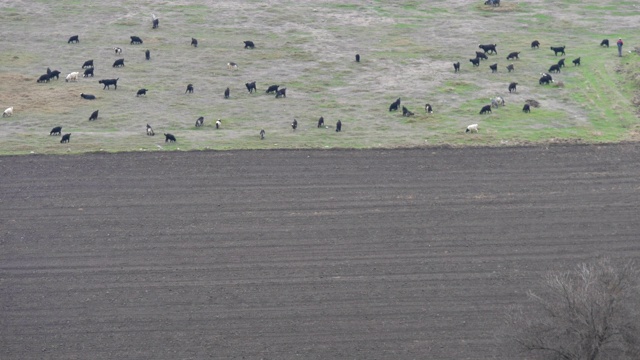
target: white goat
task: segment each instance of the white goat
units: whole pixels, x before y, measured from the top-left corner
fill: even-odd
[[[13,115],[13,112],[14,108],[12,107],[10,107],[6,109],[3,113],[2,117],[9,117]]]
[[[467,127],[465,132],[467,133],[470,132],[474,132],[478,133],[478,124],[472,124]]]
[[[77,81],[79,73],[80,72],[73,72],[67,75],[65,80],[66,82],[73,81]]]

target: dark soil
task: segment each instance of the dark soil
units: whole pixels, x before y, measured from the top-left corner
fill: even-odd
[[[609,256],[616,262],[639,257],[640,148],[634,144],[603,146],[562,146],[519,148],[433,149],[354,151],[258,151],[141,153],[58,156],[0,157],[0,359],[47,359],[345,359],[474,359],[501,358],[499,332],[508,306],[527,303],[526,294],[546,271],[567,269],[599,256]]]

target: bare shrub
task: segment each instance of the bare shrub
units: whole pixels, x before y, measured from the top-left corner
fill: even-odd
[[[640,325],[638,287],[638,272],[631,262],[620,268],[613,267],[608,259],[602,259],[593,263],[580,265],[573,271],[550,273],[543,280],[541,293],[529,291],[528,296],[534,305],[529,308],[515,308],[507,317],[507,332],[512,349],[525,354],[528,359],[562,359],[569,360],[640,359]]]

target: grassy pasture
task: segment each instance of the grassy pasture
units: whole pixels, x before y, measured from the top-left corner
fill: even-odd
[[[79,1],[7,1],[0,3],[0,44],[0,108],[15,107],[14,117],[0,119],[0,154],[57,153],[213,149],[328,148],[409,147],[431,145],[498,145],[565,141],[588,142],[613,142],[640,139],[640,127],[636,111],[639,59],[636,52],[627,53],[636,46],[640,7],[632,1],[504,1],[500,8],[485,7],[482,1],[455,0],[435,3],[414,1],[229,1],[189,2],[115,1],[89,5]],[[539,74],[559,60],[548,47],[567,45],[566,67],[553,78],[564,83],[563,87],[538,85]],[[90,59],[95,59],[95,77],[65,84],[64,77]],[[497,43],[498,52],[475,69],[469,61],[480,43]],[[478,115],[479,109],[495,96],[504,96],[507,105],[488,115]],[[416,116],[409,118],[388,111],[388,105],[398,97]],[[62,71],[61,79],[40,85],[34,81],[49,68]],[[63,126],[63,133],[72,133],[70,144],[61,145],[58,137],[47,135],[53,126]],[[287,88],[287,99],[276,99],[264,92],[273,83]],[[520,110],[526,99],[536,99],[542,106],[525,115]],[[103,90],[98,79],[119,78],[118,90]],[[625,57],[618,58],[615,42],[619,36],[625,40]],[[465,126],[480,123],[480,134],[464,134]],[[164,144],[163,132],[173,133],[178,139],[177,144]],[[243,84],[256,80],[259,93],[249,94]],[[151,12],[160,17],[160,29],[151,29]],[[141,36],[144,45],[129,45],[130,35]],[[511,81],[519,82],[517,93],[509,94],[506,88]],[[520,50],[520,60],[506,61],[507,53]],[[147,122],[155,128],[155,138],[144,135]],[[97,95],[95,102],[80,99],[81,92]],[[243,40],[255,41],[256,50],[243,49]],[[111,68],[117,58],[125,58],[125,68]],[[88,123],[89,114],[99,108],[100,119]],[[315,128],[318,117],[324,116],[327,128]],[[146,98],[134,96],[139,88],[149,88]],[[193,127],[198,116],[206,117],[203,128]],[[69,36],[78,34],[81,43],[66,44]],[[433,105],[435,114],[424,114],[424,103]],[[229,60],[239,64],[237,72],[226,69]],[[338,134],[332,126],[341,119],[344,131]],[[462,72],[454,74],[452,63],[460,60]],[[605,37],[613,44],[609,49],[598,46]],[[488,64],[499,64],[499,73],[491,74]],[[184,94],[188,82],[194,84],[194,94]],[[572,66],[571,59],[582,57],[581,67]],[[541,41],[540,49],[529,48],[533,39]],[[300,127],[294,132],[289,125],[295,117]],[[189,46],[192,36],[199,40],[199,48]],[[224,88],[231,89],[231,99],[223,99]],[[266,140],[259,140],[259,129],[266,129]],[[223,128],[216,131],[214,122],[222,118]],[[513,62],[516,71],[508,73],[505,66]],[[151,61],[144,60],[145,49],[151,50]],[[124,50],[119,56],[111,49],[117,45]],[[362,56],[361,64],[354,61],[356,52]]]

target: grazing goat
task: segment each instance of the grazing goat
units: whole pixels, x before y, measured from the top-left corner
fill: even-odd
[[[253,41],[244,41],[245,46],[243,47],[246,49],[254,49],[255,47],[255,43],[254,45]]]
[[[551,50],[554,51],[555,56],[557,56],[558,53],[562,53],[560,54],[565,55],[565,50],[566,46],[561,46],[563,47],[550,47]]]
[[[470,124],[466,129],[465,133],[473,132],[478,133],[478,124]]]
[[[518,60],[519,58],[519,53],[521,52],[511,52],[507,57],[506,59],[509,60],[514,59]]]
[[[488,44],[484,45],[480,44],[479,47],[480,48],[486,53],[490,53],[489,52],[497,54],[497,52],[496,48],[497,44]]]
[[[98,83],[103,84],[103,90],[105,89],[109,89],[112,84],[115,88],[116,91],[117,89],[117,81],[120,79],[118,78],[116,79],[103,79],[98,81]]]
[[[81,93],[81,98],[88,100],[94,100],[96,99],[95,95],[89,94],[87,94]]]
[[[71,36],[68,40],[68,43],[79,43],[79,36],[77,35],[73,35],[75,36]]]
[[[93,112],[90,116],[88,120],[91,121],[97,120],[98,116],[99,110],[97,110]]]
[[[390,105],[389,109],[390,113],[392,111],[397,111],[401,103],[401,99],[399,98],[398,98]]]
[[[358,54],[355,55],[355,60],[356,62],[360,62],[360,55]]]
[[[324,118],[321,116],[318,121],[317,126],[319,128],[323,127],[324,125]]]
[[[2,117],[11,117],[13,115],[14,107],[10,107],[5,110],[4,111]]]
[[[69,143],[70,139],[71,133],[66,133],[68,134],[64,134],[61,139],[60,143]]]
[[[186,89],[185,94],[188,93],[193,93],[194,89],[193,84],[188,84]]]
[[[431,113],[429,114],[433,113],[433,109],[431,105],[428,103],[426,104],[425,105],[425,109],[426,113]]]
[[[139,89],[136,94],[136,97],[142,96],[146,96],[146,91],[147,93],[148,89],[142,88],[143,89]]]
[[[474,52],[476,53],[476,58],[487,60],[488,60],[488,56],[483,52],[479,52],[478,51]]]
[[[581,60],[579,56],[578,58],[577,58],[573,60],[572,59],[572,63],[574,64],[574,66],[578,65],[577,66],[581,65]]]
[[[113,48],[114,50],[116,55],[118,55],[122,53],[122,49],[119,47],[115,47]]]
[[[498,68],[498,64],[496,63],[493,64],[489,66],[492,71],[492,73],[496,73]]]
[[[514,66],[513,64],[509,64],[506,68],[507,68],[508,72],[510,72],[514,70]]]
[[[165,142],[176,142],[176,137],[172,134],[168,133],[164,133],[165,138]]]
[[[146,132],[147,136],[154,136],[155,134],[155,133],[152,128],[148,123],[146,126]]]
[[[125,66],[124,62],[124,58],[116,60],[113,64],[112,67],[121,67]]]
[[[341,132],[342,125],[341,120],[338,120],[336,124],[336,132]]]
[[[460,68],[460,62],[456,62],[454,63],[453,64],[454,68],[454,72],[457,72],[455,73],[459,72]]]
[[[468,60],[474,65],[472,66],[479,66],[480,60],[480,59],[476,57],[477,58],[471,59]]]
[[[222,122],[221,119],[217,119],[216,124],[215,122],[215,127],[216,129],[220,129],[221,127]]]
[[[256,83],[254,80],[253,82],[249,82],[245,84],[249,93],[253,93],[255,90],[257,93]]]
[[[61,135],[62,126],[55,126],[50,132],[50,136],[55,135]]]
[[[492,105],[486,105],[481,108],[480,113],[481,115],[487,113],[492,113],[491,106]]]
[[[528,104],[524,104],[522,111],[525,113],[530,113],[530,105]]]
[[[49,82],[50,81],[50,77],[49,74],[43,74],[37,79],[37,83]]]
[[[227,62],[227,68],[230,70],[236,70],[238,69],[238,65],[237,64],[233,62],[229,62],[228,64]]]
[[[203,118],[202,116],[198,118],[195,123],[195,127],[201,127],[203,126],[204,116]]]
[[[130,36],[131,41],[130,43],[131,45],[136,44],[143,44],[143,42],[141,38],[137,36]]]
[[[565,58],[563,58],[559,60],[557,64],[560,68],[565,66]]]
[[[539,48],[540,42],[538,40],[534,40],[531,44],[531,48]]]
[[[225,99],[229,99],[230,95],[230,91],[229,87],[227,87],[224,92],[224,97]]]
[[[608,49],[609,45],[609,40],[607,39],[605,39],[601,41],[600,46],[606,46]]]
[[[261,129],[260,134],[261,141],[262,140],[264,140],[265,136],[266,133],[264,129]]]
[[[560,72],[560,68],[558,64],[555,64],[551,66],[550,67],[548,71],[551,73],[555,72],[558,73]]]
[[[78,78],[79,72],[72,72],[66,76],[65,81],[65,82],[74,81],[74,82],[78,80]]]
[[[510,93],[512,92],[516,92],[516,90],[518,83],[514,82],[511,82],[509,85],[508,89]]]
[[[541,73],[542,77],[539,80],[539,84],[542,85],[544,84],[547,85],[551,82],[553,82],[552,76],[549,74],[545,73]]]
[[[50,71],[49,76],[49,77],[51,80],[54,76],[57,79],[59,79],[60,71],[56,70],[52,70],[54,71]]]
[[[270,85],[266,91],[266,93],[268,93],[277,92],[279,85],[271,85],[271,87]]]
[[[503,98],[499,96],[498,97],[492,98],[490,99],[491,103],[491,107],[493,107],[498,108],[501,104],[501,106],[505,106],[505,102]]]
[[[82,68],[82,69],[89,68],[93,68],[94,66],[93,59],[89,60],[88,60],[83,63]]]
[[[145,58],[146,60],[150,60],[150,50],[147,49],[145,52]]]
[[[86,68],[83,74],[83,77],[93,77],[94,75],[94,68],[88,68],[87,70]]]
[[[282,97],[286,98],[286,88],[280,88],[282,89],[278,89],[275,96],[276,98],[280,98]]]
[[[413,116],[414,114],[414,113],[410,111],[404,106],[402,107],[403,115],[401,116],[410,117],[408,116]]]
[[[191,40],[191,45],[197,48],[198,44],[198,43],[197,39],[193,38]]]
[[[297,129],[298,123],[296,119],[294,118],[292,123],[291,126],[294,131]]]

